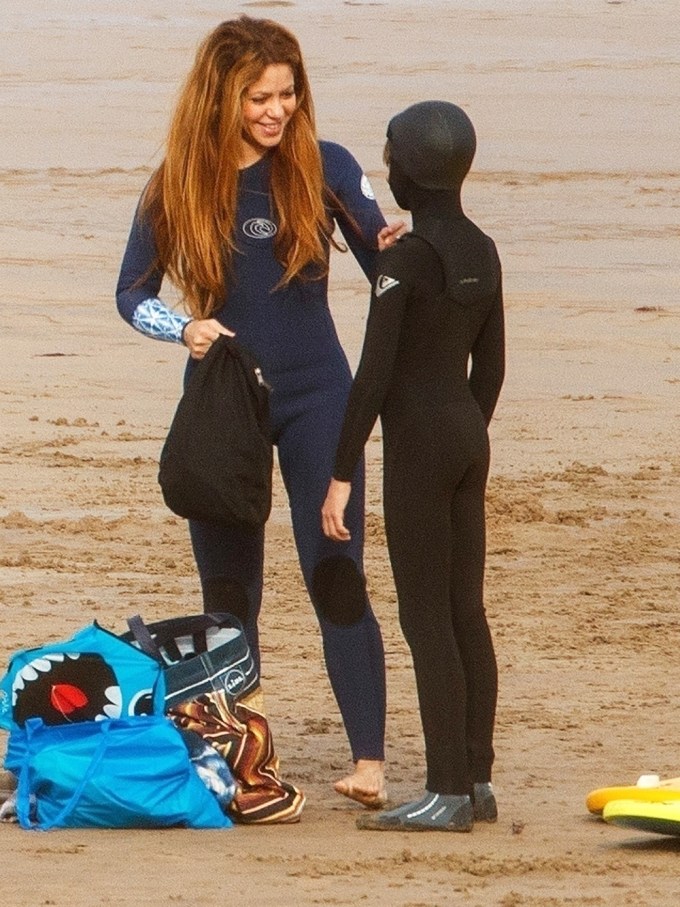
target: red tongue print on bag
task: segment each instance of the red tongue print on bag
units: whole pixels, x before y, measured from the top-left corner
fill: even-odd
[[[58,684],[52,686],[50,698],[53,708],[60,713],[66,718],[76,710],[84,707],[88,702],[88,698],[81,688],[68,684]]]
[[[113,669],[100,654],[91,652],[71,653],[61,653],[56,650],[43,657],[39,656],[29,662],[18,672],[13,684],[13,693],[16,698],[13,708],[13,718],[21,728],[28,719],[38,717],[47,725],[60,725],[79,721],[98,720],[120,717],[122,709],[122,695],[119,684]],[[141,710],[134,704],[135,714],[142,714]],[[133,709],[133,704],[127,704],[127,709]]]

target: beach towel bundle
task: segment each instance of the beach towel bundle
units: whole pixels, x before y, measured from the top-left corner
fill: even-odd
[[[156,660],[95,623],[82,629],[70,639],[15,653],[0,684],[0,726],[10,731],[4,766],[19,780],[15,800],[17,818],[23,828],[94,827],[110,828],[183,826],[194,828],[226,828],[232,824],[217,796],[206,786],[197,769],[196,748],[165,715],[165,675]],[[224,763],[223,788],[232,780]]]
[[[224,692],[207,693],[172,709],[170,714],[179,727],[193,731],[212,745],[228,764],[236,783],[236,789],[228,811],[237,824],[254,824],[292,823],[298,821],[305,805],[305,797],[297,787],[282,779],[270,729],[264,713],[262,692],[259,688],[244,697],[235,699]]]
[[[154,658],[163,666],[166,684],[166,709],[179,728],[197,734],[221,756],[228,766],[235,782],[235,790],[229,806],[229,815],[241,824],[285,823],[298,821],[305,802],[304,794],[293,785],[282,780],[271,732],[265,714],[260,681],[241,623],[230,613],[209,613],[169,619],[146,625],[138,615],[128,620],[130,631],[123,637]]]

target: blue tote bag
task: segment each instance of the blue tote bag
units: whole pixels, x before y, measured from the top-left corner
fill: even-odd
[[[25,747],[25,725],[30,718],[40,718],[44,724],[51,726],[163,713],[166,689],[163,670],[156,660],[94,622],[74,634],[71,638],[16,652],[12,655],[7,672],[0,682],[0,727],[10,732],[4,767],[18,773]]]
[[[198,829],[230,828],[233,823],[222,811],[216,798],[203,783],[192,763],[181,733],[168,718],[159,714],[52,726],[46,725],[39,719],[29,719],[25,726],[26,751],[18,773],[17,814],[20,824],[24,829],[85,828],[141,828],[182,827]]]
[[[164,714],[166,689],[164,670],[157,660],[94,622],[66,640],[16,652],[0,685],[0,727],[10,731],[4,765],[18,777],[17,816],[23,828],[94,827],[118,828],[180,826],[195,828],[227,828],[232,824],[222,809],[229,796],[228,767],[210,769],[209,762]]]
[[[27,718],[40,717],[45,724],[51,725],[155,713],[162,714],[164,710],[165,684],[163,673],[155,659],[94,622],[84,627],[67,640],[48,643],[39,647],[21,650],[12,654],[7,672],[0,682],[0,727],[11,731],[23,726]]]

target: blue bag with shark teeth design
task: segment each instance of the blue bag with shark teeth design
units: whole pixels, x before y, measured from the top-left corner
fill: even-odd
[[[25,723],[32,718],[38,718],[47,726],[67,725],[85,721],[100,721],[140,715],[164,715],[165,681],[162,669],[155,659],[94,622],[74,634],[70,639],[16,652],[11,657],[7,672],[0,682],[0,727],[10,731],[4,766],[12,771],[21,765],[26,746]]]
[[[233,824],[223,811],[233,793],[233,780],[223,759],[217,768],[207,765],[204,753],[191,751],[191,744],[164,714],[166,687],[162,666],[154,658],[95,623],[78,631],[72,638],[15,653],[0,684],[0,727],[10,731],[4,766],[17,776],[16,813],[22,828],[104,827],[109,828],[155,827],[228,828]],[[210,786],[201,776],[199,768],[210,775]]]

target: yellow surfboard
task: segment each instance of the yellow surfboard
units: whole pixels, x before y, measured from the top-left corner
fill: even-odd
[[[603,818],[606,822],[619,826],[663,835],[680,836],[680,801],[676,800],[669,802],[648,802],[637,800],[612,800],[604,807]]]
[[[606,787],[593,790],[586,796],[586,808],[593,814],[601,814],[608,803],[614,801],[666,802],[680,800],[680,777],[662,780],[656,775],[641,775],[635,785]]]

